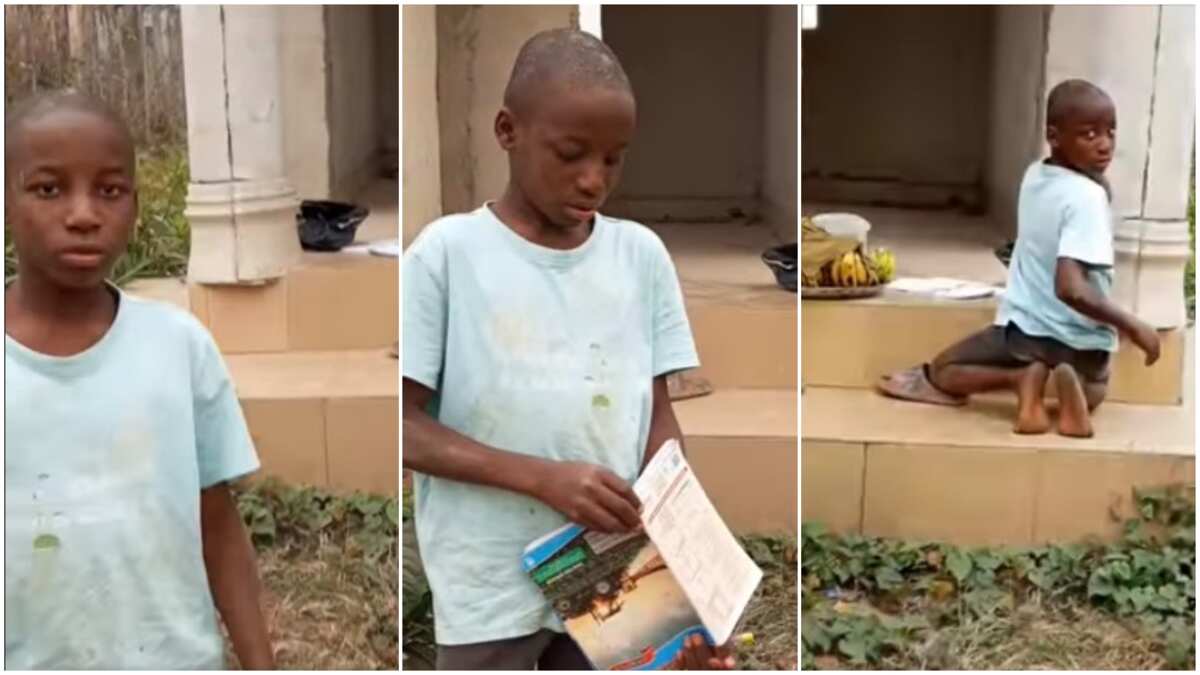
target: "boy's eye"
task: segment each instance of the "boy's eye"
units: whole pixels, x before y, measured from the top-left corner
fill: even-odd
[[[53,198],[59,195],[59,186],[53,183],[39,183],[31,186],[31,189],[38,198]]]
[[[580,150],[565,151],[560,149],[556,151],[559,159],[565,162],[570,162],[578,160],[584,155]]]
[[[118,198],[124,194],[125,194],[126,190],[125,186],[112,184],[114,185],[107,185],[101,186],[100,191],[101,196],[105,198],[112,199]]]

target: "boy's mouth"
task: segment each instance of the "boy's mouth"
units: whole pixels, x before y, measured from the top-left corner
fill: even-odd
[[[591,208],[568,205],[564,207],[565,212],[573,219],[581,222],[588,221],[596,214],[596,208]]]
[[[59,259],[69,267],[80,269],[93,269],[102,265],[105,259],[106,255],[103,249],[92,247],[75,247],[62,250],[59,255]]]

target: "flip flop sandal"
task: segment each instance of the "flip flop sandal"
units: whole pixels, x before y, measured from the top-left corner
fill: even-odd
[[[965,405],[968,400],[964,397],[950,395],[936,388],[929,379],[927,372],[927,363],[881,377],[877,384],[879,391],[885,395],[890,397],[909,401],[957,407]]]

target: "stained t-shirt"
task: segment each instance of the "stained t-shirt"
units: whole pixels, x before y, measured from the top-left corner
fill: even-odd
[[[233,387],[213,339],[192,316],[173,307],[121,294],[115,320],[105,335],[88,350],[66,358],[37,353],[5,335],[5,659],[8,669],[223,669],[223,643],[203,561],[199,503],[201,489],[253,472],[259,464]]]
[[[530,243],[501,223],[487,205],[471,213],[449,216],[427,225],[403,259],[403,376],[438,392],[438,421],[483,444],[508,451],[556,460],[601,464],[631,483],[637,476],[650,431],[653,377],[699,365],[674,266],[657,234],[636,223],[597,215],[589,238],[574,250],[553,250]],[[524,546],[565,522],[564,516],[538,501],[516,493],[418,474],[415,478],[416,530],[433,596],[437,643],[447,645],[483,642],[530,634],[543,627],[561,631],[563,627],[520,565]]]
[[[1104,296],[1110,294],[1113,281],[1113,217],[1104,187],[1072,170],[1038,161],[1028,168],[1021,183],[1018,206],[1018,233],[1010,264],[1006,293],[998,309],[995,323],[1001,326],[1013,321],[1025,334],[1054,338],[1075,349],[1117,351],[1117,339],[1115,330],[1080,313],[1058,298],[1055,289],[1056,266],[1059,258],[1070,258],[1085,264],[1088,282]]]

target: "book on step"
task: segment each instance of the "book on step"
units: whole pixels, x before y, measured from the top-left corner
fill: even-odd
[[[523,567],[540,588],[570,634],[598,670],[656,670],[669,665],[690,635],[701,634],[713,645],[728,642],[762,578],[762,573],[721,519],[688,464],[677,441],[671,439],[656,453],[632,488],[643,504],[641,531],[605,535],[570,523],[530,543],[524,551]]]

